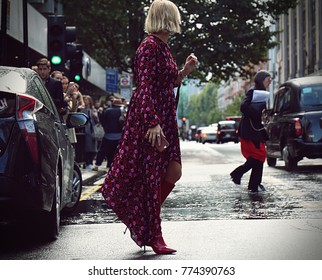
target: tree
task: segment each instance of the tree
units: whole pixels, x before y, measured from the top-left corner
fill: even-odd
[[[270,30],[269,25],[275,22],[278,16],[288,12],[288,8],[294,8],[299,0],[272,0],[268,1],[258,0],[189,0],[185,1],[173,0],[179,7],[182,18],[182,33],[172,37],[169,43],[178,64],[181,68],[186,58],[192,51],[198,56],[200,63],[193,75],[201,80],[205,80],[207,75],[211,73],[213,81],[227,80],[238,72],[243,76],[249,76],[245,66],[267,60],[267,51],[278,43],[271,38],[277,33]],[[77,25],[77,34],[79,42],[83,44],[85,50],[102,66],[117,67],[121,70],[128,70],[131,66],[131,62],[137,47],[144,36],[144,22],[147,9],[151,2],[150,0],[131,1],[127,0],[90,0],[86,1],[70,0],[62,0],[68,25]]]
[[[218,108],[217,94],[218,92],[218,85],[210,82],[203,89],[200,94],[192,95],[189,100],[188,107],[188,112],[187,116],[190,121],[191,125],[203,126],[204,125],[206,126],[211,124],[217,122],[222,119],[222,113]]]
[[[224,115],[225,117],[230,116],[237,116],[241,114],[240,110],[240,106],[242,101],[244,98],[245,94],[243,93],[242,93],[234,98],[232,103],[228,105],[227,106],[225,110]]]

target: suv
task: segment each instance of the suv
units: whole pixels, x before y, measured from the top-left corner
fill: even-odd
[[[217,144],[232,141],[236,143],[240,142],[239,141],[238,130],[236,123],[236,121],[232,120],[223,120],[225,121],[220,121],[218,122],[217,137]]]
[[[280,86],[275,96],[273,108],[268,111],[269,120],[266,126],[269,139],[266,143],[267,147],[267,162],[269,166],[276,166],[276,159],[283,159],[285,163],[285,168],[289,171],[297,167],[297,163],[305,157],[311,159],[322,158],[322,76],[307,77],[292,79],[286,82]]]

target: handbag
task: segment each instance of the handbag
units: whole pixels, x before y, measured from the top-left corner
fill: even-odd
[[[104,136],[105,132],[102,125],[99,123],[98,123],[94,125],[93,130],[94,138],[97,140],[101,141]]]
[[[159,152],[163,152],[169,145],[169,143],[163,135],[161,135],[161,145],[159,146],[157,142],[155,145],[156,147]]]

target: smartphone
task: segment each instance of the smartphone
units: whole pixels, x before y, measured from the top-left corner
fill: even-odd
[[[161,144],[159,147],[157,140],[155,146],[157,148],[159,152],[163,152],[169,145],[169,143],[163,135],[161,135]]]

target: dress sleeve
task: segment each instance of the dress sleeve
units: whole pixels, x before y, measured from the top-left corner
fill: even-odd
[[[141,112],[144,122],[147,126],[149,128],[153,127],[160,123],[155,108],[158,102],[157,98],[159,91],[157,87],[157,46],[151,42],[146,42],[142,47],[139,52],[137,58],[137,73],[139,81],[139,93],[141,105]]]

